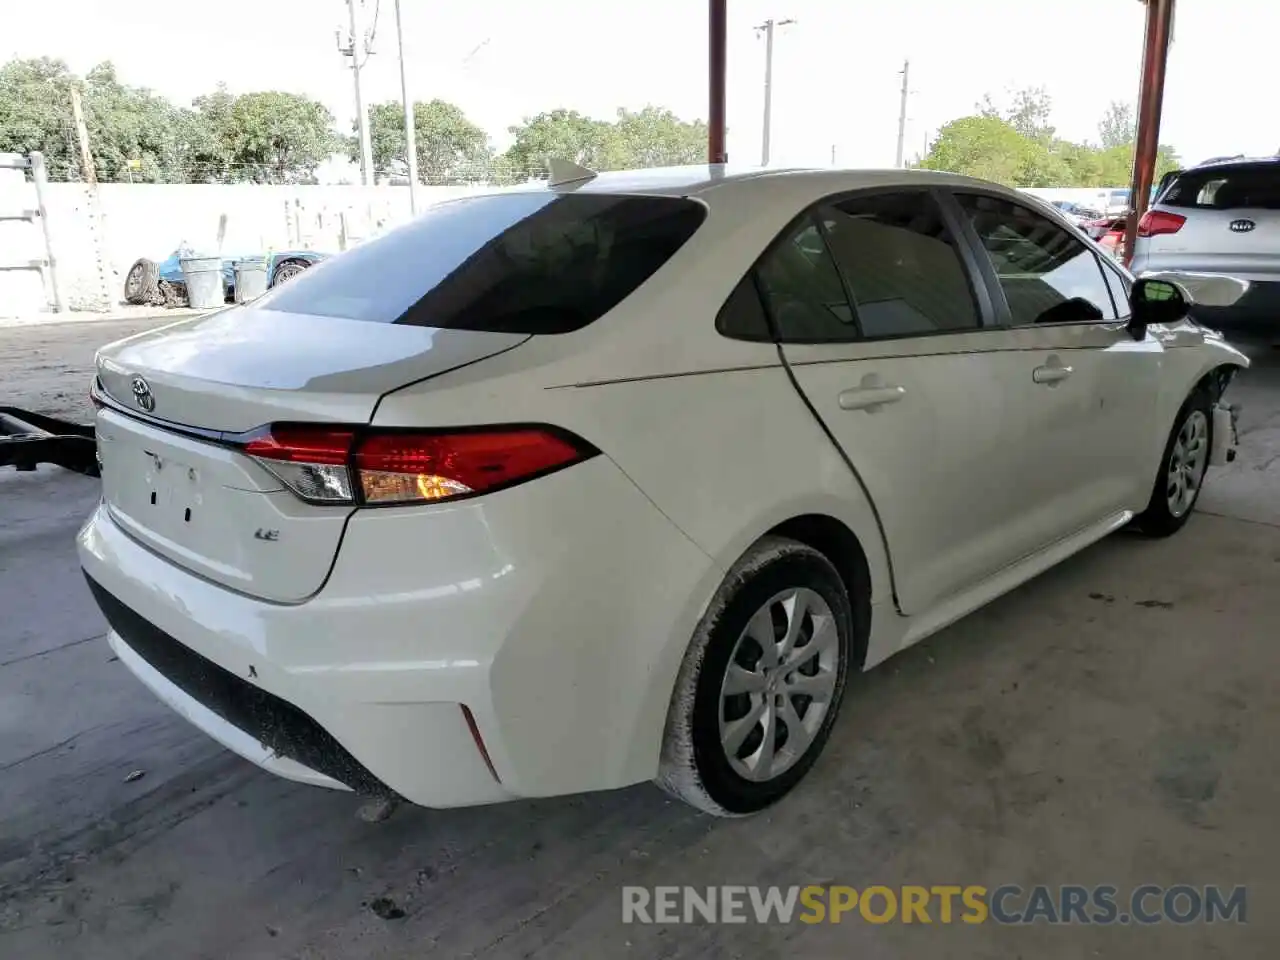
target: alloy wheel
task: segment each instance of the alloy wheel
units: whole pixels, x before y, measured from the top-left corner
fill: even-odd
[[[836,691],[841,655],[838,629],[829,604],[816,592],[807,588],[793,588],[778,593],[756,611],[737,640],[727,666],[719,697],[719,725],[721,745],[732,769],[744,779],[765,783],[783,774],[802,757],[822,727]]]
[[[1193,410],[1182,425],[1170,455],[1167,474],[1166,494],[1169,511],[1173,517],[1180,518],[1188,512],[1196,500],[1207,467],[1208,453],[1208,418],[1202,410]]]

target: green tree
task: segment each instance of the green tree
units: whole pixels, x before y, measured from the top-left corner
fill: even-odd
[[[1048,123],[1052,110],[1052,99],[1043,87],[1030,87],[1015,92],[1012,103],[1007,112],[1005,118],[1014,129],[1023,136],[1035,140],[1049,141],[1053,139],[1056,130]]]
[[[1042,88],[1031,88],[1016,93],[1009,108],[1000,109],[988,94],[976,107],[977,115],[956,119],[942,128],[920,165],[926,168],[963,173],[1017,187],[1115,187],[1130,183],[1134,150],[1130,112],[1123,104],[1113,103],[1099,126],[1105,143],[1102,147],[1057,139],[1049,122],[1051,100]],[[1157,156],[1156,177],[1177,166],[1177,154],[1168,146],[1160,146]]]
[[[672,111],[654,106],[647,106],[638,113],[619,108],[616,121],[606,132],[604,158],[605,168],[628,169],[680,165],[702,162],[706,156],[707,126],[702,121],[682,122]]]
[[[233,179],[233,152],[231,143],[233,132],[231,116],[236,99],[223,83],[211,93],[194,98],[191,110],[183,110],[180,118],[189,146],[189,179],[193,182],[219,181]]]
[[[503,154],[507,177],[518,181],[527,177],[546,177],[547,162],[552,158],[566,159],[594,169],[605,169],[606,151],[610,124],[587,117],[575,111],[560,108],[525,119],[523,123],[509,128],[509,132],[514,136],[514,144]]]
[[[232,175],[235,179],[280,183],[304,182],[312,178],[316,167],[334,150],[337,141],[332,130],[333,117],[324,105],[303,95],[277,91],[266,91],[241,95],[234,99],[218,133],[232,165]]]
[[[182,182],[187,181],[190,156],[190,138],[194,132],[183,113],[169,101],[144,88],[131,87],[120,82],[113,64],[106,61],[90,70],[83,84],[84,110],[97,176],[105,181]]]
[[[415,102],[414,107],[415,137],[420,180],[427,183],[446,184],[484,180],[488,174],[489,147],[486,132],[468,119],[460,107],[442,100],[434,99],[429,102]],[[405,138],[403,107],[398,100],[373,105],[369,111],[370,135],[375,171],[381,175],[404,170]],[[350,144],[350,154],[354,160],[358,158],[358,139]]]
[[[34,150],[44,151],[51,179],[67,180],[73,164],[74,130],[70,122],[69,89],[75,80],[64,61],[44,57],[34,59],[9,61],[0,68],[0,151],[26,154]]]
[[[1132,107],[1125,102],[1112,101],[1099,124],[1099,132],[1102,148],[1107,149],[1134,144],[1136,137],[1136,126]]]
[[[959,173],[1017,187],[1022,171],[1031,160],[1030,153],[1034,146],[1005,120],[994,116],[970,116],[953,121],[943,126],[932,143],[928,154],[921,163],[922,168]]]

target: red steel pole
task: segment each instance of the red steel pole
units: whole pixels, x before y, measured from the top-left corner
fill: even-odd
[[[709,16],[709,60],[708,162],[715,164],[727,162],[725,142],[726,129],[725,113],[727,59],[727,0],[708,0]]]
[[[1148,208],[1156,164],[1167,62],[1175,0],[1140,0],[1146,4],[1146,23],[1142,69],[1139,92],[1135,152],[1132,174],[1130,212],[1126,222],[1123,251],[1126,264],[1131,260],[1139,220]]]

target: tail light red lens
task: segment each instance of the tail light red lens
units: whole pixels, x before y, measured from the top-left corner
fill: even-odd
[[[1149,210],[1140,219],[1137,229],[1137,235],[1144,238],[1177,233],[1186,222],[1186,217],[1164,211]]]
[[[354,463],[365,503],[380,503],[436,500],[482,492],[517,482],[582,459],[585,451],[556,432],[536,427],[439,434],[373,434],[363,439],[355,450]]]
[[[353,503],[353,489],[350,472],[347,466],[355,436],[354,429],[277,425],[264,435],[248,441],[244,447],[244,452],[255,458],[300,498],[315,503]]]
[[[550,427],[500,427],[452,432],[420,431],[358,433],[354,428],[341,428],[277,425],[263,436],[249,441],[243,448],[301,498],[316,503],[361,503],[379,505],[432,502],[477,494],[518,483],[590,457],[597,451],[587,443]]]

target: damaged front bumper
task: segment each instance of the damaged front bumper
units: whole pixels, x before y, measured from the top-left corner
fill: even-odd
[[[1213,405],[1212,443],[1209,463],[1218,467],[1235,461],[1239,442],[1238,421],[1240,409],[1239,405],[1218,402]]]
[[[69,422],[12,407],[0,407],[0,467],[12,466],[21,471],[33,471],[41,463],[55,465],[82,474],[95,477],[100,475],[94,427]]]

